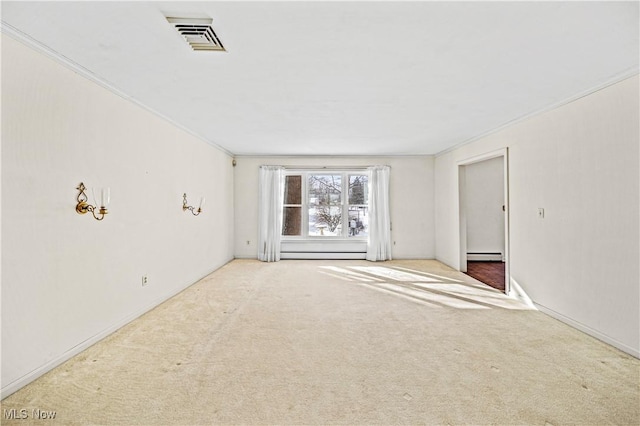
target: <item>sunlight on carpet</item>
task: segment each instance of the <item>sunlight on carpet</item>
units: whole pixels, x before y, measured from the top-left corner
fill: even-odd
[[[507,296],[483,284],[468,282],[439,275],[396,266],[355,266],[341,267],[330,265],[328,266],[319,266],[319,272],[357,284],[365,285],[375,290],[406,298],[411,301],[427,303],[433,306],[450,307],[461,309],[487,309],[498,308],[518,310],[527,310],[536,309],[531,305],[523,304],[519,300]]]

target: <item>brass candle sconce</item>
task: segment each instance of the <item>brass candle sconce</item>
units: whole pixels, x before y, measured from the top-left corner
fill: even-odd
[[[198,208],[193,207],[188,205],[186,192],[183,195],[183,204],[182,208],[184,212],[188,210],[195,216],[199,215],[202,211],[202,207],[203,207],[205,203],[205,199],[203,196],[200,200],[200,203]]]
[[[108,212],[107,207],[110,201],[110,188],[93,188],[93,195],[96,206],[87,203],[88,198],[85,192],[86,188],[82,182],[76,189],[80,191],[77,197],[76,213],[85,214],[90,211],[96,220],[102,220]],[[96,209],[98,211],[99,217],[96,213]],[[97,207],[98,203],[101,207]]]

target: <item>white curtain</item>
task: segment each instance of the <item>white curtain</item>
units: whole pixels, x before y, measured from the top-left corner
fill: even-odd
[[[369,180],[369,236],[367,246],[366,260],[375,261],[391,260],[391,226],[389,200],[389,184],[390,166],[373,166],[369,168],[370,175]]]
[[[258,259],[267,262],[280,261],[280,247],[282,224],[284,189],[284,169],[280,166],[260,166],[260,173],[259,202],[259,222]]]

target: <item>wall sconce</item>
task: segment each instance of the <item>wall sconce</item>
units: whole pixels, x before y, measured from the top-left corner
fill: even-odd
[[[197,211],[193,206],[188,206],[187,197],[185,192],[183,195],[183,208],[182,206],[183,211],[189,210],[192,214],[196,216],[200,214],[205,203],[205,199],[203,196],[200,200],[200,203],[198,209],[197,207]]]
[[[110,187],[102,188],[94,188],[92,189],[94,200],[96,207],[87,203],[88,199],[87,195],[84,193],[86,188],[82,182],[76,189],[80,191],[77,197],[78,204],[76,206],[76,212],[80,214],[85,214],[90,211],[96,220],[102,220],[108,212],[107,207],[110,201]],[[98,217],[96,213],[98,203],[100,206],[97,212],[102,216]]]

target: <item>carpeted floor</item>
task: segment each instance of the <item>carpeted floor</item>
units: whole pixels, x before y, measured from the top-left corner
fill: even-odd
[[[1,402],[3,414],[13,409],[56,411],[55,421],[3,420],[3,424],[205,425],[214,424],[525,424],[640,425],[640,361],[532,309],[435,261],[394,261],[375,264],[363,261],[284,261],[269,264],[251,260],[236,260]]]

